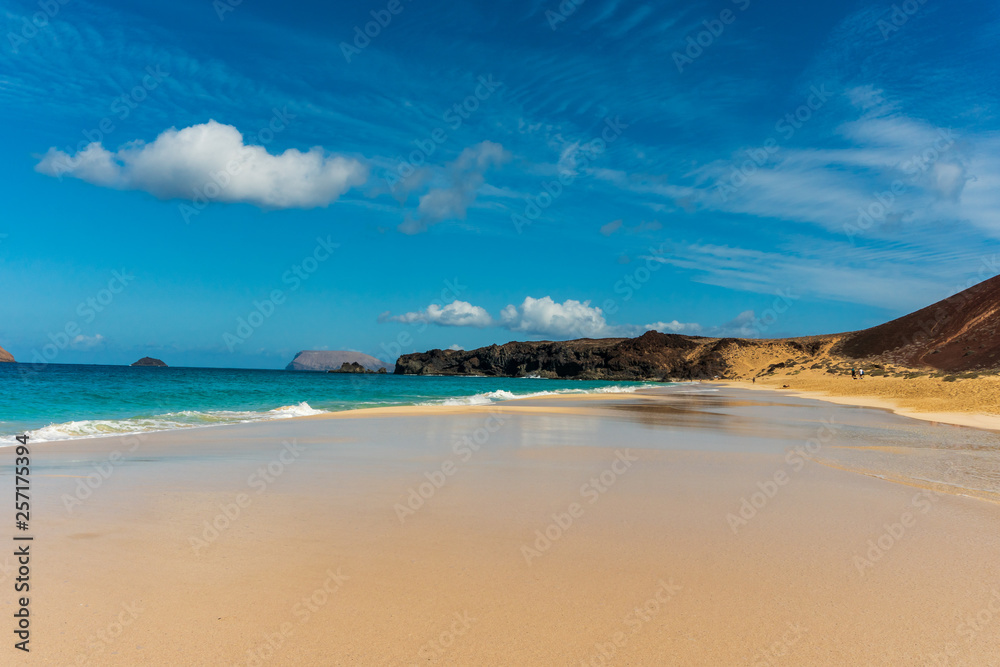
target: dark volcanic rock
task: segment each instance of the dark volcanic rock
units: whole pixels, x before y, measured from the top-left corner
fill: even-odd
[[[339,369],[331,369],[326,372],[331,373],[371,373],[375,371],[368,370],[364,367],[356,362],[344,362]]]
[[[882,357],[905,366],[928,366],[947,371],[961,371],[1000,367],[1000,276],[996,276],[923,309],[876,327],[848,334],[833,352],[854,358]]]
[[[14,362],[15,360],[13,356],[7,351],[4,348],[0,347],[0,362]]]
[[[707,378],[725,374],[727,367],[719,354],[719,345],[728,344],[726,338],[701,353],[705,341],[711,340],[650,331],[637,338],[585,339],[566,341],[513,342],[468,351],[438,350],[401,356],[396,363],[395,374],[517,376],[538,375],[542,377],[602,380],[689,379]]]
[[[153,358],[149,357],[144,357],[130,365],[133,366],[145,366],[164,367],[168,366],[164,362],[158,359]]]
[[[648,332],[637,338],[582,339],[567,341],[511,342],[468,351],[440,350],[404,355],[397,360],[395,373],[425,375],[539,376],[543,377],[603,380],[684,380],[746,376],[748,372],[771,374],[816,360],[851,363],[856,359],[913,367],[929,366],[948,371],[1000,368],[1000,275],[926,308],[871,329],[850,333],[767,340],[727,338],[720,339]]]

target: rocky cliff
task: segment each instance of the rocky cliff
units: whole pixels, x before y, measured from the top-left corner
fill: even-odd
[[[698,337],[648,332],[637,338],[584,339],[567,341],[512,342],[466,351],[438,350],[401,356],[396,362],[396,374],[443,375],[526,376],[604,380],[685,380],[718,377],[751,377],[773,373],[778,369],[826,369],[830,372],[849,372],[852,365],[880,368],[885,364],[907,367],[930,367],[946,372],[994,369],[1000,368],[1000,275],[921,310],[876,327],[849,333],[770,340]]]
[[[301,350],[290,363],[286,366],[286,370],[314,371],[339,371],[345,365],[358,364],[364,370],[376,372],[381,368],[386,368],[387,372],[392,372],[394,368],[393,363],[387,363],[369,355],[357,352],[347,351]]]
[[[0,362],[14,362],[15,360],[13,356],[7,351],[4,348],[0,347]]]
[[[747,347],[768,346],[769,342],[730,338],[714,339],[661,333],[650,331],[637,338],[585,339],[566,341],[514,342],[467,351],[433,350],[425,353],[404,355],[397,360],[395,373],[399,374],[442,375],[529,376],[599,380],[688,380],[727,376],[731,370],[728,358],[734,350]],[[789,354],[817,354],[822,346],[821,341],[802,339],[782,342]]]

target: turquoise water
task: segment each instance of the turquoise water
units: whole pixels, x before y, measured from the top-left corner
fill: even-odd
[[[517,397],[551,393],[626,392],[647,384],[635,382],[599,382],[521,378],[441,377],[336,374],[274,370],[171,368],[51,364],[38,369],[32,364],[0,363],[0,445],[14,442],[13,436],[26,432],[36,440],[56,440],[112,434],[153,431],[285,418],[365,407],[425,404],[486,404]]]

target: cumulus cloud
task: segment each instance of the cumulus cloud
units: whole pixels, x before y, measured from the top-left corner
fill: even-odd
[[[433,304],[424,309],[394,316],[387,312],[378,317],[379,322],[394,322],[405,323],[424,322],[447,326],[462,326],[482,328],[492,326],[527,335],[560,339],[575,338],[630,337],[652,330],[668,333],[711,336],[738,335],[738,329],[754,314],[751,310],[726,325],[706,328],[696,323],[683,323],[676,320],[668,322],[661,321],[643,325],[624,324],[618,325],[609,324],[602,309],[586,301],[568,299],[560,303],[547,296],[536,298],[528,296],[520,305],[508,304],[495,319],[483,308],[457,300],[443,307]]]
[[[395,316],[385,313],[379,318],[379,322],[398,322],[403,323],[424,322],[447,326],[456,326],[487,327],[494,323],[487,310],[463,301],[456,300],[442,307],[436,304],[432,304],[420,311],[409,312]]]
[[[271,154],[262,146],[245,144],[241,133],[234,127],[211,120],[206,123],[180,129],[171,128],[163,132],[151,143],[132,141],[112,153],[96,141],[73,156],[51,147],[35,167],[37,172],[56,177],[71,176],[99,186],[125,190],[143,190],[159,198],[251,203],[262,208],[311,208],[329,205],[349,189],[365,183],[368,175],[368,167],[355,158],[329,154],[319,145],[305,152],[290,148],[280,154]]]
[[[500,321],[502,325],[512,331],[538,335],[565,337],[570,336],[593,337],[609,335],[610,331],[602,310],[598,307],[590,307],[590,301],[580,301],[569,299],[559,304],[548,296],[538,299],[526,297],[520,306],[509,305],[501,311]]]
[[[464,149],[457,159],[446,166],[445,184],[430,189],[420,197],[415,216],[408,217],[398,228],[402,233],[415,234],[426,230],[429,226],[447,219],[462,219],[466,217],[468,207],[475,201],[478,190],[485,184],[485,172],[492,167],[500,166],[510,158],[509,152],[505,150],[501,144],[489,141],[485,141]]]

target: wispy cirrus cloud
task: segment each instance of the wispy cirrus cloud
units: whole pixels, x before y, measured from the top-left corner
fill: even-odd
[[[447,219],[464,219],[468,208],[475,200],[479,190],[485,183],[485,173],[491,168],[499,166],[510,159],[510,154],[501,144],[490,141],[484,141],[476,145],[465,148],[455,160],[444,166],[441,185],[433,185],[420,197],[416,212],[399,225],[399,230],[407,234],[414,234],[424,231],[431,225]]]

